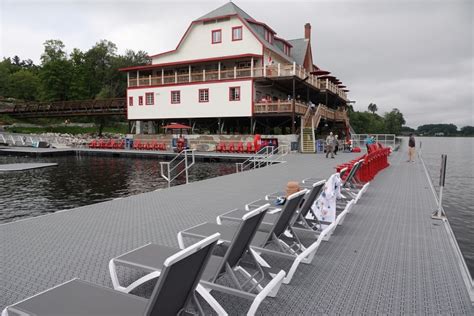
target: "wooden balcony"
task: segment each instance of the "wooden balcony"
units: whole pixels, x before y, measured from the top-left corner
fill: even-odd
[[[195,72],[181,73],[176,72],[171,75],[165,75],[163,70],[160,76],[141,76],[137,70],[137,76],[132,78],[128,72],[128,87],[140,87],[157,86],[169,84],[191,83],[234,79],[263,78],[276,78],[291,77],[295,76],[301,79],[306,79],[306,82],[315,88],[321,90],[328,90],[347,101],[346,93],[336,85],[325,79],[320,79],[306,71],[306,69],[294,63],[292,64],[277,64],[260,67],[236,68],[231,69],[208,71],[204,70]]]
[[[279,101],[262,102],[254,103],[254,114],[291,114],[293,111],[293,101],[283,101],[277,100]],[[299,102],[295,102],[295,113],[298,115],[304,115],[309,107],[304,104]]]

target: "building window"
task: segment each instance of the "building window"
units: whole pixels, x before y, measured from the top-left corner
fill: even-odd
[[[285,44],[284,45],[284,53],[287,55],[289,55],[289,46]]]
[[[154,105],[154,94],[152,93],[146,93],[145,95],[146,101],[146,105]]]
[[[139,102],[139,105],[142,106],[143,104],[143,96],[139,96],[138,98]]]
[[[209,89],[199,89],[199,101],[200,103],[209,102]]]
[[[171,91],[171,104],[180,104],[180,91]]]
[[[217,30],[213,30],[212,33],[212,44],[221,43],[222,41],[222,36],[221,29]]]
[[[230,87],[229,90],[229,100],[232,101],[240,101],[240,87]]]
[[[264,29],[264,37],[266,41],[269,41],[269,31],[266,29]]]
[[[269,39],[268,40],[270,44],[273,44],[273,37],[274,37],[273,33],[269,33]]]
[[[133,106],[133,98],[131,95],[129,98],[129,106]]]
[[[239,27],[233,27],[232,30],[232,41],[237,41],[242,40],[242,26],[237,26]]]

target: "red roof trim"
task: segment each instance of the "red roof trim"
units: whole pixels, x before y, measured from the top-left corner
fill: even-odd
[[[219,57],[208,58],[183,61],[166,63],[148,65],[140,66],[135,66],[118,69],[120,71],[143,70],[148,70],[152,69],[178,65],[185,64],[191,64],[204,62],[224,60],[243,58],[249,57],[262,58],[262,55],[254,54],[241,54],[239,55],[235,55]]]

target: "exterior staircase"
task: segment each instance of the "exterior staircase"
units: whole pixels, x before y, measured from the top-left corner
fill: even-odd
[[[316,149],[315,146],[315,140],[314,129],[310,127],[311,128],[307,128],[305,126],[302,130],[301,139],[301,145],[302,153],[314,153]]]

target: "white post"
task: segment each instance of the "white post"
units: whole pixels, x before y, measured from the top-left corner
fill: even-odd
[[[293,62],[293,75],[297,74],[296,73],[296,62]]]
[[[280,77],[281,73],[281,65],[279,62],[277,68],[278,66],[278,77]]]
[[[254,60],[252,56],[251,61],[251,67],[250,65],[251,69],[251,77],[254,77]]]
[[[263,64],[263,77],[266,77],[266,66],[267,65]]]
[[[189,82],[193,81],[192,80],[191,71],[191,65],[189,65],[189,71],[188,69],[189,75]]]
[[[178,77],[176,69],[175,71],[175,83],[179,82],[178,81]]]
[[[131,86],[130,85],[130,79],[129,72],[127,72],[127,87]]]
[[[161,81],[163,85],[164,83],[164,68],[162,68],[161,75]]]
[[[137,80],[136,78],[137,82],[137,86],[141,85],[139,83],[139,72],[137,69]]]
[[[221,80],[221,63],[219,60],[218,65],[218,80]]]
[[[206,79],[206,71],[207,70],[203,69],[203,81],[207,80]]]
[[[325,88],[328,89],[329,89],[329,81],[330,80],[326,79],[326,84]]]
[[[237,76],[237,68],[238,67],[234,66],[234,80]]]

